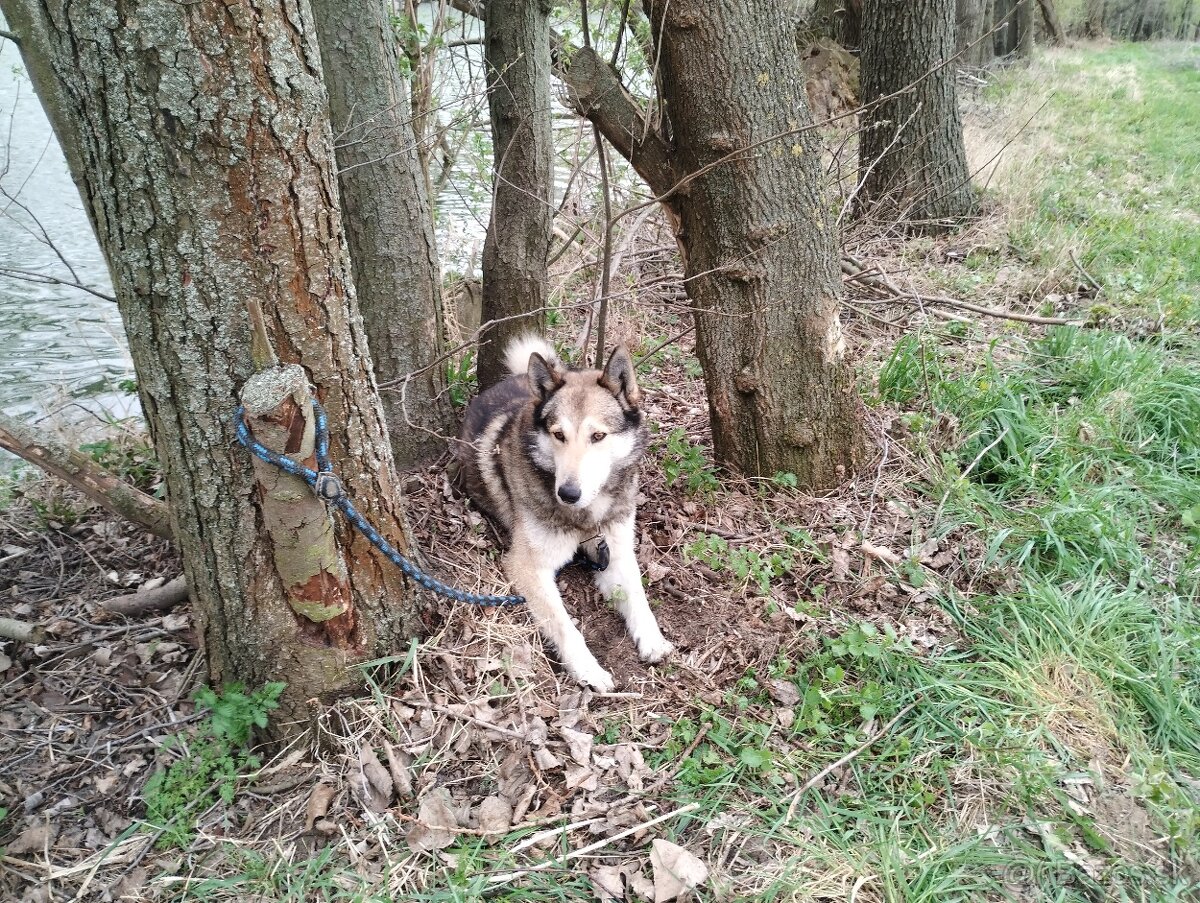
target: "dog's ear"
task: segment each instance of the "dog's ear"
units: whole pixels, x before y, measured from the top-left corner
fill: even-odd
[[[628,405],[633,408],[639,408],[641,397],[640,390],[637,384],[634,365],[626,347],[622,345],[614,349],[598,383],[618,397],[623,396]]]
[[[537,351],[530,354],[527,376],[531,385],[540,398],[544,399],[563,384],[563,378],[553,363],[549,363]]]

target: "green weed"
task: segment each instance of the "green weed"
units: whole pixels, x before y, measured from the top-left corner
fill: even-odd
[[[183,755],[164,770],[156,773],[149,779],[143,792],[147,813],[147,823],[161,832],[160,846],[186,848],[194,836],[196,815],[220,800],[228,805],[234,801],[237,782],[244,773],[258,769],[262,763],[246,749],[253,729],[267,727],[269,713],[279,706],[277,701],[285,686],[281,683],[269,683],[248,694],[240,683],[229,685],[219,694],[206,687],[196,693],[197,708],[210,712],[189,744],[177,738],[175,743],[183,748]]]
[[[463,408],[468,404],[478,387],[475,365],[475,355],[473,350],[467,349],[457,361],[451,360],[446,363],[446,378],[448,394],[452,405],[456,408]]]
[[[686,433],[682,428],[676,428],[667,435],[665,443],[661,447],[662,465],[667,484],[673,486],[681,481],[688,494],[710,496],[716,493],[720,486],[716,471],[706,457],[702,448],[688,440]]]

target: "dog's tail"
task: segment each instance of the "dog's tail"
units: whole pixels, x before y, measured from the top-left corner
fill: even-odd
[[[512,338],[506,348],[504,358],[505,368],[515,376],[528,372],[530,356],[535,352],[541,355],[548,364],[558,364],[557,355],[552,345],[545,339],[535,334],[530,333]]]

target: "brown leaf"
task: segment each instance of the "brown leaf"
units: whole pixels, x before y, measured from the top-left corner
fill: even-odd
[[[511,827],[513,810],[512,805],[502,797],[496,796],[489,796],[481,802],[477,816],[477,822],[479,829],[491,835],[502,835],[507,833]]]
[[[443,787],[438,787],[425,794],[421,801],[417,818],[419,822],[412,826],[405,836],[410,847],[415,850],[428,852],[443,849],[453,843],[457,836],[458,824],[453,811],[453,801],[448,790]]]
[[[55,839],[59,830],[58,825],[43,821],[39,822],[27,828],[11,843],[7,845],[6,853],[10,856],[16,856],[39,853],[45,850]]]
[[[599,903],[607,903],[614,900],[623,902],[626,898],[626,886],[631,883],[634,875],[641,877],[640,872],[636,867],[630,864],[617,866],[607,865],[600,865],[589,870],[588,874],[593,886],[593,890]]]
[[[352,776],[351,785],[360,801],[369,811],[378,814],[386,810],[392,798],[393,785],[389,772],[383,767],[373,749],[364,743],[360,748],[360,771]]]
[[[647,766],[640,750],[632,744],[626,743],[620,745],[615,749],[614,754],[617,764],[617,773],[629,790],[638,791],[644,789],[646,779],[654,774]]]
[[[312,790],[306,808],[305,831],[312,831],[316,821],[322,818],[327,814],[329,807],[337,792],[337,788],[333,785],[328,783],[317,783]]]
[[[560,732],[563,738],[567,743],[569,752],[573,760],[580,765],[586,766],[590,763],[593,743],[592,735],[566,727],[561,727]]]
[[[796,705],[800,699],[800,692],[795,683],[781,678],[772,678],[768,684],[768,691],[770,696],[781,705],[789,707]]]
[[[651,861],[654,880],[654,903],[663,903],[673,900],[703,883],[708,878],[708,868],[701,860],[685,849],[666,840],[656,839],[652,842]]]
[[[850,566],[850,560],[848,552],[835,544],[830,548],[831,576],[834,581],[843,581],[848,577]]]
[[[412,780],[409,765],[412,758],[402,750],[397,750],[389,743],[385,741],[384,746],[385,753],[388,760],[388,767],[396,793],[401,798],[408,798],[413,796]]]
[[[599,785],[597,775],[588,765],[570,766],[565,773],[565,781],[567,789],[575,789],[580,788],[589,792],[597,790]]]

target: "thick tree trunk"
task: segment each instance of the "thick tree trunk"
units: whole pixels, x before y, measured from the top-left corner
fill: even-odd
[[[854,471],[864,455],[864,440],[852,370],[846,359],[839,320],[836,233],[822,189],[819,144],[814,132],[795,132],[811,123],[794,29],[780,27],[777,4],[761,0],[645,0],[660,62],[663,96],[673,133],[641,142],[642,160],[655,173],[664,150],[670,155],[670,184],[650,184],[657,194],[687,180],[672,199],[696,325],[698,352],[704,371],[717,458],[749,475],[770,476],[780,471],[794,473],[804,485],[817,488],[835,486]]]
[[[859,159],[863,182],[860,195],[862,202],[887,219],[907,219],[915,224],[936,225],[971,214],[976,209],[967,165],[955,87],[955,65],[945,63],[954,55],[954,7],[943,0],[866,0],[862,57],[862,100],[867,109],[863,116]]]
[[[956,51],[959,55],[958,66],[962,68],[986,68],[994,58],[992,37],[988,34],[992,28],[993,0],[956,0]]]
[[[1059,46],[1065,44],[1065,35],[1053,0],[1038,0],[1044,22],[1053,44]]]
[[[503,349],[512,335],[544,329],[547,290],[547,263],[552,227],[553,152],[550,110],[550,0],[488,0],[485,15],[485,51],[494,161],[493,203],[482,258],[484,322],[500,321],[482,331],[477,371],[481,389],[493,384],[505,376],[502,363]]]
[[[288,604],[272,544],[261,529],[263,517],[249,455],[235,443],[231,419],[240,386],[252,373],[246,301],[259,299],[279,357],[303,366],[329,414],[334,462],[357,505],[394,545],[407,547],[403,506],[352,284],[338,204],[327,103],[307,0],[181,4],[165,0],[0,0],[64,149],[111,270],[137,374],[144,408],[165,473],[174,524],[213,682],[286,680],[279,730],[308,723],[312,698],[325,699],[355,684],[353,664],[393,650],[412,625],[413,592],[402,576],[363,539],[339,524],[336,536],[350,591],[347,613],[319,623],[301,616]]]
[[[401,75],[396,42],[383,0],[359,0],[348,5],[334,0],[312,0],[335,140],[341,203],[357,293],[397,463],[402,467],[443,450],[452,414],[444,397],[444,366],[437,362],[443,347],[442,298],[431,208],[413,129],[407,81]]]

